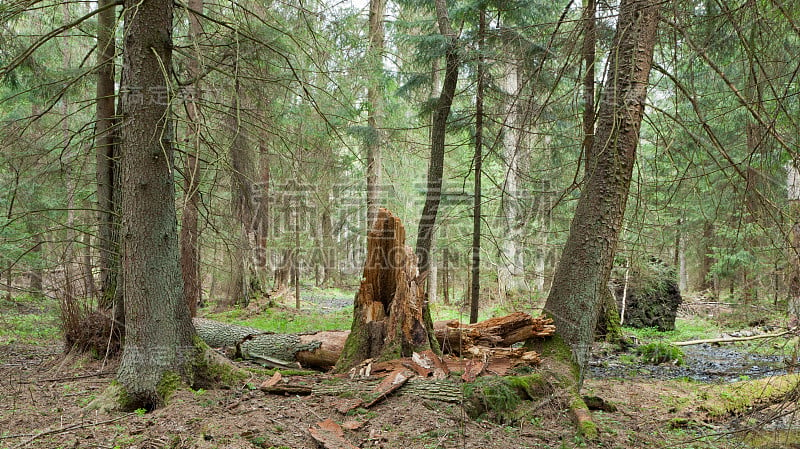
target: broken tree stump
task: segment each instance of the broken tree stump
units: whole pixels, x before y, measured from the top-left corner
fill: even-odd
[[[405,230],[400,220],[382,207],[367,240],[367,258],[360,287],[355,299],[353,325],[336,366],[338,372],[346,371],[368,358],[378,361],[411,356],[415,352],[430,350],[439,351],[427,310],[423,289],[422,279],[418,279],[417,259],[410,246],[405,245]]]

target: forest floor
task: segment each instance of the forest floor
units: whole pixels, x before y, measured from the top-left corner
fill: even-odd
[[[226,390],[180,390],[167,406],[152,412],[98,414],[84,412],[85,406],[108,386],[114,376],[115,364],[83,355],[65,355],[60,345],[54,318],[38,305],[0,302],[0,448],[318,448],[307,429],[329,418],[345,427],[345,438],[358,448],[480,448],[484,449],[601,447],[606,448],[770,448],[797,447],[797,431],[789,431],[796,401],[775,401],[775,405],[755,413],[759,400],[744,398],[733,385],[758,382],[741,373],[738,383],[699,382],[679,373],[652,375],[657,371],[624,354],[613,354],[600,346],[595,366],[625,365],[625,370],[603,369],[588,374],[583,394],[599,396],[618,408],[613,412],[593,411],[601,433],[597,441],[585,441],[577,436],[562,400],[525,401],[515,419],[504,422],[468,418],[463,404],[441,402],[400,392],[368,410],[358,409],[345,415],[336,410],[342,399],[334,396],[278,396],[265,394],[257,388],[271,373],[254,367],[252,379],[239,388]],[[763,425],[767,413],[784,414],[780,424]],[[743,434],[740,430],[754,427],[772,432]],[[755,388],[764,393],[768,384],[762,383]]]

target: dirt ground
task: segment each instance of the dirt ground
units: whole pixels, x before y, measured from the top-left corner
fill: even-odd
[[[391,397],[370,409],[344,415],[335,409],[339,399],[331,396],[288,397],[268,395],[256,388],[267,376],[256,377],[238,389],[207,391],[180,390],[167,407],[148,413],[84,413],[84,407],[113,380],[115,366],[86,356],[66,356],[55,347],[9,344],[0,347],[0,448],[319,448],[307,429],[328,418],[355,430],[345,430],[345,436],[354,446],[364,448],[549,448],[602,447],[606,448],[697,447],[735,448],[744,446],[727,436],[696,439],[700,433],[716,433],[725,430],[724,424],[711,424],[685,429],[670,429],[670,420],[677,415],[674,403],[687,395],[681,382],[645,380],[586,380],[586,393],[603,397],[617,407],[616,413],[593,412],[602,432],[599,441],[586,442],[577,436],[561,401],[528,402],[525,417],[517,422],[502,424],[467,417],[463,406],[402,394]]]

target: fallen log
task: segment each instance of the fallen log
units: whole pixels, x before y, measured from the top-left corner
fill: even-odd
[[[250,327],[231,324],[195,317],[194,323],[198,336],[211,347],[232,348],[232,357],[252,360],[272,367],[295,368],[300,366],[327,369],[336,365],[350,331],[326,331],[296,334],[277,334]],[[470,357],[483,357],[487,351],[494,357],[506,357],[519,358],[531,364],[538,363],[538,356],[517,349],[509,351],[501,349],[529,338],[551,336],[555,330],[551,320],[543,317],[533,317],[524,313],[518,312],[507,316],[494,318],[470,325],[462,324],[455,320],[434,323],[435,334],[444,352]]]
[[[701,344],[724,343],[729,343],[743,341],[747,341],[768,338],[774,338],[784,336],[793,332],[788,330],[783,332],[770,334],[765,334],[743,337],[724,337],[709,339],[703,339],[675,342],[671,345],[678,346],[687,346]]]

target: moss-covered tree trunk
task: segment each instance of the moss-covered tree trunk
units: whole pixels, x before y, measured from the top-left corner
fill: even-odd
[[[179,263],[173,168],[173,148],[167,97],[169,74],[163,71],[171,67],[173,2],[169,0],[126,0],[122,88],[123,122],[121,127],[122,233],[122,266],[125,297],[126,337],[117,377],[121,388],[124,407],[152,409],[164,403],[167,387],[174,384],[176,379],[191,377],[191,368],[199,353],[188,307],[183,297],[183,285]]]
[[[367,259],[361,284],[355,299],[353,324],[342,353],[337,363],[337,371],[347,370],[366,359],[386,360],[410,355],[414,352],[429,350],[440,351],[434,335],[432,323],[426,319],[428,307],[424,297],[423,280],[418,278],[417,258],[410,247],[405,244],[405,229],[400,221],[384,208],[380,208],[374,226],[367,236]]]
[[[585,189],[578,203],[568,238],[554,276],[553,285],[544,309],[554,318],[557,331],[571,348],[579,366],[584,367],[587,362],[602,301],[606,292],[617,242],[625,210],[643,115],[648,79],[651,66],[661,3],[656,0],[623,0],[620,5],[620,13],[615,36],[610,54],[609,72],[598,116],[598,124],[591,153],[593,161],[588,169]]]

